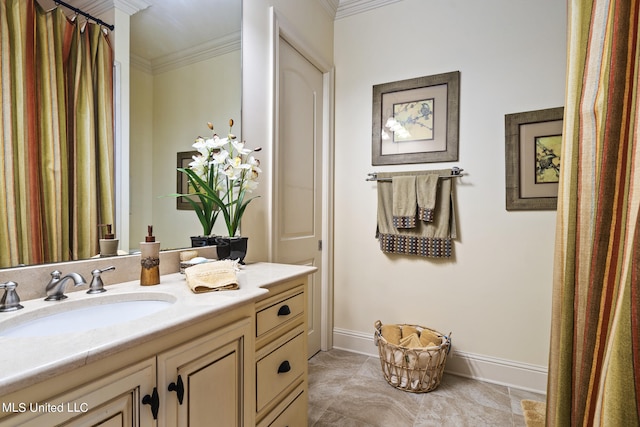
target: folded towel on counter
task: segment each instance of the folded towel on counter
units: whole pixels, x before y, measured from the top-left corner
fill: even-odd
[[[394,227],[399,229],[412,228],[416,227],[416,211],[417,207],[416,180],[416,176],[392,176],[392,185],[393,223]]]
[[[377,187],[378,191],[378,202],[376,239],[378,238],[381,250],[386,253],[404,254],[438,258],[450,258],[452,254],[452,239],[456,238],[456,228],[452,192],[453,179],[439,179],[437,187],[437,194],[433,222],[417,221],[416,227],[409,229],[399,229],[394,226],[393,219],[393,205],[392,182],[379,180],[383,179],[391,179],[396,176],[409,175],[419,176],[428,174],[443,175],[450,175],[451,169],[414,172],[378,173]]]
[[[427,222],[433,222],[437,196],[437,187],[439,180],[438,174],[426,174],[416,177],[416,194],[418,210],[417,212],[418,219]]]
[[[225,290],[233,290],[239,288],[238,280],[236,275],[238,260],[224,260],[199,264],[189,267],[184,270],[187,283],[193,292],[198,293]]]

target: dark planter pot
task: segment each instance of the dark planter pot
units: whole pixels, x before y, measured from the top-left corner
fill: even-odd
[[[248,237],[234,237],[232,238],[219,236],[214,238],[217,251],[218,259],[229,259],[234,260],[239,259],[240,264],[244,264],[244,259],[247,253]]]
[[[215,237],[213,236],[191,236],[191,247],[197,247],[212,246],[216,244],[215,241]]]

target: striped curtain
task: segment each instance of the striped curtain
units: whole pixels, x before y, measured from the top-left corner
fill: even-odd
[[[68,20],[60,8],[45,12],[35,0],[0,0],[0,65],[2,73],[0,124],[3,146],[0,150],[0,261],[0,267],[87,258],[96,254],[98,245],[98,223],[113,223],[114,207],[113,147],[114,143],[113,116],[113,60],[109,40],[98,25]]]
[[[640,228],[639,220],[640,176],[638,133],[640,121],[639,26],[640,0],[569,0],[569,22],[567,96],[565,108],[562,168],[558,202],[551,341],[546,420],[548,426],[638,426],[640,422]]]

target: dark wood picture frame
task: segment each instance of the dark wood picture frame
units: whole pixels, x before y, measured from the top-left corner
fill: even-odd
[[[507,211],[518,210],[555,210],[557,206],[558,183],[537,182],[536,175],[549,167],[555,168],[555,173],[559,175],[559,169],[560,153],[558,149],[545,149],[545,159],[541,158],[540,153],[537,149],[538,141],[542,138],[562,138],[562,131],[564,107],[553,108],[505,115],[506,207]]]
[[[190,151],[186,152],[177,152],[177,168],[188,168],[194,156],[200,154],[196,151]],[[187,194],[189,190],[187,175],[183,172],[177,171],[177,194]],[[176,197],[176,208],[179,210],[194,210],[190,203],[183,197]]]
[[[381,84],[373,86],[372,147],[372,165],[407,164],[458,161],[459,128],[460,71],[446,73]]]

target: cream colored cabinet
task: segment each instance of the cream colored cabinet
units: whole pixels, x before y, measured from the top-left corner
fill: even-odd
[[[303,276],[296,279],[271,280],[268,284],[268,292],[263,291],[228,309],[206,312],[189,322],[171,324],[165,329],[152,331],[148,334],[135,334],[104,352],[91,348],[73,353],[74,358],[53,370],[25,377],[23,386],[4,393],[0,390],[0,427],[28,426],[35,427],[64,426],[141,427],[261,426],[302,426],[307,424],[308,389],[307,382],[307,278]]]
[[[12,416],[0,418],[0,427],[26,426],[41,427],[46,426],[161,427],[238,426],[248,426],[254,423],[253,406],[244,404],[250,394],[253,369],[251,317],[247,316],[184,343],[174,346],[145,360],[123,368],[114,364],[109,368],[113,373],[92,379],[84,373],[74,373],[74,377],[84,377],[84,384],[70,391],[51,396],[42,394],[45,384],[35,386],[20,392],[17,397],[3,402],[2,412],[15,412]],[[171,336],[167,342],[174,342],[175,336]],[[55,383],[64,383],[64,377]],[[165,346],[163,337],[160,347]]]
[[[249,384],[245,384],[245,366],[254,359],[248,356],[245,347],[246,338],[251,334],[251,319],[247,318],[200,338],[162,353],[158,357],[158,387],[165,387],[161,393],[160,413],[158,417],[158,425],[162,427],[177,426],[204,426],[213,425],[222,427],[247,425],[244,412],[244,394]]]
[[[301,426],[307,424],[307,326],[305,312],[307,279],[300,279],[281,284],[271,289],[268,297],[256,303],[256,418],[258,426]]]
[[[3,402],[3,412],[15,412],[14,416],[0,420],[0,427],[15,426],[36,427],[61,425],[68,426],[138,427],[149,427],[157,425],[150,410],[143,407],[142,401],[146,395],[151,396],[156,385],[156,366],[155,359],[151,358],[65,393],[42,400],[30,399],[23,399],[19,401]]]

